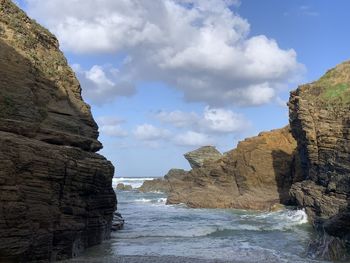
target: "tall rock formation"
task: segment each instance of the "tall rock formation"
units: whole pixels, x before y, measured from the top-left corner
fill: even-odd
[[[345,62],[330,70],[318,81],[305,85],[300,86],[297,90],[291,93],[289,106],[290,110],[290,123],[292,132],[298,143],[298,151],[301,161],[301,165],[305,181],[293,185],[291,194],[299,205],[306,208],[307,213],[317,229],[319,229],[322,236],[319,243],[317,254],[331,259],[340,258],[350,241],[350,211],[349,207],[350,189],[350,62]]]
[[[237,148],[227,153],[221,158],[217,160],[206,160],[201,167],[193,169],[182,177],[183,184],[173,184],[168,194],[168,204],[180,203],[184,203],[192,207],[223,208],[232,208],[262,210],[270,210],[274,205],[282,203],[286,205],[289,201],[289,189],[294,180],[298,180],[298,173],[295,172],[295,158],[294,154],[296,146],[296,142],[293,138],[287,126],[286,128],[260,133],[258,136],[246,139],[238,144]]]
[[[48,31],[29,18],[9,0],[0,0],[0,262],[44,262],[73,257],[89,246],[97,244],[109,237],[112,219],[116,203],[116,197],[111,185],[114,169],[111,163],[102,156],[94,153],[103,147],[98,140],[97,126],[92,117],[89,106],[83,102],[79,83],[60,50],[57,39]]]
[[[141,187],[141,191],[154,190],[162,190],[168,193],[168,204],[184,203],[191,207],[212,208],[235,208],[261,210],[270,210],[277,204],[289,204],[289,191],[292,183],[300,180],[300,175],[297,156],[295,156],[296,142],[290,133],[289,126],[285,128],[262,133],[258,136],[247,139],[239,143],[237,148],[223,155],[211,149],[214,154],[207,154],[208,146],[204,152],[203,148],[185,155],[194,168],[188,172],[181,170],[171,170],[163,180],[149,181]],[[199,164],[194,165],[194,160],[200,160]]]

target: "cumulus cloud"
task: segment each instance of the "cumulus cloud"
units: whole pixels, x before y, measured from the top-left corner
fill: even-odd
[[[194,146],[198,147],[202,146],[211,145],[213,144],[213,140],[207,135],[205,134],[192,131],[187,131],[187,132],[177,135],[174,139],[175,144],[181,146]]]
[[[197,132],[206,133],[214,133],[219,134],[240,132],[250,127],[250,122],[244,118],[244,116],[235,112],[221,108],[212,108],[206,107],[201,115],[193,112],[174,111],[170,112],[162,111],[158,112],[155,116],[158,120],[164,123],[170,124],[178,128],[185,128],[193,130]]]
[[[150,124],[144,124],[136,127],[133,132],[134,136],[138,139],[144,141],[153,141],[160,140],[168,138],[172,134],[168,130],[156,127]]]
[[[143,142],[147,146],[153,148],[158,148],[161,144],[161,142],[166,142],[174,144],[178,146],[197,146],[212,145],[216,142],[213,137],[207,134],[190,130],[185,132],[181,132],[174,134],[168,130],[158,127],[156,127],[150,124],[144,124],[136,127],[133,131],[135,138]]]
[[[107,116],[103,116],[96,119],[97,122],[99,126],[99,130],[101,134],[106,135],[112,137],[124,137],[128,136],[128,132],[122,128],[121,124],[125,121],[114,117]]]
[[[115,91],[125,86],[130,88],[140,81],[161,81],[182,91],[186,100],[204,102],[212,106],[234,105],[259,105],[270,102],[276,97],[282,83],[288,82],[302,71],[303,66],[298,63],[296,52],[292,49],[285,50],[280,48],[275,40],[262,35],[250,36],[250,23],[234,12],[232,6],[240,2],[232,0],[154,0],[150,1],[138,0],[74,0],[52,0],[48,1],[34,0],[27,0],[30,15],[47,25],[58,37],[64,49],[75,53],[104,53],[117,54],[127,57],[117,73],[125,82],[121,85],[102,73],[100,68],[96,66],[82,74],[87,81],[87,87],[94,85],[86,93],[100,104],[120,95],[120,91]],[[104,97],[102,93],[109,93]]]
[[[119,75],[119,71],[117,69],[110,67],[104,67],[97,65],[92,66],[90,69],[86,70],[82,68],[79,64],[75,64],[71,66],[75,71],[80,82],[83,87],[83,97],[97,105],[101,105],[107,102],[112,102],[116,97],[123,96],[132,96],[135,92],[135,88],[132,83],[123,81]]]

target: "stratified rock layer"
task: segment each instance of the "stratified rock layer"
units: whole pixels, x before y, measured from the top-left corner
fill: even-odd
[[[298,143],[298,151],[305,181],[292,186],[291,194],[300,206],[305,207],[310,218],[318,229],[322,229],[322,233],[339,238],[349,243],[350,239],[349,223],[350,219],[349,207],[350,187],[350,62],[346,62],[327,72],[320,80],[309,84],[301,86],[291,94],[289,106],[290,110],[290,123],[292,132]],[[323,251],[318,252],[329,258],[337,258],[341,253],[332,246],[326,246],[323,240]]]
[[[146,182],[141,188],[142,191],[153,190],[151,191],[159,190],[168,193],[167,203],[171,204],[184,203],[191,207],[212,208],[236,208],[260,210],[269,210],[276,204],[288,204],[289,200],[289,191],[292,183],[300,180],[300,176],[297,159],[294,154],[296,147],[296,142],[292,136],[288,127],[285,128],[262,133],[255,137],[247,139],[239,143],[237,148],[227,153],[219,158],[200,156],[201,165],[188,172],[181,170],[173,169],[164,178]],[[201,147],[200,151],[194,151],[195,155],[203,149]],[[193,159],[188,160],[193,162]]]
[[[98,135],[97,126],[92,117],[88,105],[83,102],[79,83],[58,47],[58,41],[52,34],[30,19],[9,0],[0,0],[0,262],[45,262],[72,257],[79,253],[89,246],[97,244],[109,237],[116,200],[111,181],[114,171],[112,164],[103,157],[94,153],[102,147],[97,139]]]

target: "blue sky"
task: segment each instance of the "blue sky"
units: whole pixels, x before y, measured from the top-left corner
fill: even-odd
[[[73,2],[69,0],[27,0],[18,2],[31,16],[55,33],[70,64],[75,70],[84,90],[83,97],[92,107],[92,112],[100,127],[100,139],[104,145],[103,154],[116,165],[116,176],[122,177],[135,176],[163,176],[171,167],[190,169],[182,155],[186,152],[208,144],[216,145],[222,152],[234,148],[238,141],[263,131],[285,126],[288,122],[288,109],[285,105],[290,91],[300,84],[317,79],[328,69],[349,58],[350,35],[345,30],[349,22],[350,1],[344,0],[332,1],[320,0],[295,0],[291,1],[269,0],[262,1],[252,0],[156,0],[152,1],[77,0]]]

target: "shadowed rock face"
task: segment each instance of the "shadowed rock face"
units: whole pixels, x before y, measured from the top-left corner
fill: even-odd
[[[9,0],[0,0],[0,262],[44,262],[72,257],[79,253],[89,246],[97,244],[109,237],[116,198],[111,185],[114,169],[110,162],[95,152],[102,147],[97,139],[98,135],[97,126],[91,115],[89,106],[83,102],[79,83],[59,49],[57,40],[52,34],[30,19]]]
[[[338,242],[330,242],[328,247],[323,239],[323,248],[315,252],[322,254],[327,258],[339,258],[343,253],[338,249],[342,247],[339,242],[350,241],[349,221],[350,223],[349,208],[350,186],[350,62],[346,62],[327,72],[320,80],[309,84],[301,86],[291,94],[289,106],[290,110],[290,123],[293,135],[298,141],[298,152],[300,157],[303,174],[305,181],[292,186],[291,194],[299,205],[305,208],[315,227],[332,236],[339,238]]]

